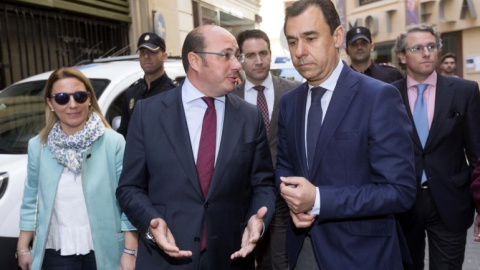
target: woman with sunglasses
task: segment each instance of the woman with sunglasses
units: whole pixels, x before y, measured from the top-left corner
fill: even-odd
[[[122,167],[125,142],[123,136],[112,130],[102,115],[90,81],[78,70],[71,68],[60,68],[52,73],[46,84],[44,97],[45,101],[46,125],[39,135],[31,139],[28,146],[28,169],[20,215],[20,234],[17,246],[17,255],[21,269],[120,269],[133,268],[135,263],[135,253],[137,242],[133,227],[122,213],[116,200],[115,192]]]

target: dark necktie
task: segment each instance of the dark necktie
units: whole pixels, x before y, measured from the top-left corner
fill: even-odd
[[[197,157],[197,171],[202,191],[205,198],[207,197],[208,190],[213,173],[214,167],[215,158],[216,136],[216,115],[214,103],[214,99],[210,97],[203,97],[202,99],[207,103],[208,107],[205,112],[203,120],[202,128],[198,152]]]
[[[311,105],[308,113],[307,132],[307,156],[309,171],[312,168],[315,151],[322,123],[323,112],[321,105],[321,100],[327,89],[320,87],[315,87],[311,89]]]
[[[415,87],[417,87],[417,98],[414,105],[414,111],[413,116],[416,129],[422,145],[422,147],[425,147],[425,144],[428,137],[429,131],[429,127],[427,111],[427,105],[424,96],[424,92],[428,85],[426,84],[419,84]],[[421,181],[422,184],[427,180],[426,177],[425,171],[423,171]]]
[[[261,85],[258,85],[253,87],[257,92],[257,105],[260,110],[261,111],[267,133],[268,133],[270,126],[268,107],[264,93],[264,91],[265,87]]]
[[[207,197],[208,191],[211,181],[214,169],[216,141],[216,114],[214,102],[214,98],[208,97],[201,98],[207,103],[208,107],[205,112],[203,120],[202,128],[197,158],[197,172],[200,184],[205,199]],[[203,251],[206,247],[206,227],[204,223],[201,247]]]

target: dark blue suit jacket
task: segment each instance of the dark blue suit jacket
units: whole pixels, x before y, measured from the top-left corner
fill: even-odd
[[[276,169],[277,185],[281,176],[303,176],[319,187],[321,207],[320,214],[309,229],[311,236],[317,262],[321,269],[402,269],[401,254],[394,214],[409,209],[414,202],[415,192],[413,153],[411,138],[411,126],[399,93],[394,87],[354,71],[345,64],[339,78],[323,122],[316,149],[313,169],[308,171],[305,150],[305,113],[308,88],[306,83],[284,95],[280,101],[279,124],[278,160]],[[290,222],[287,234],[287,251],[290,268],[294,267],[307,230],[298,229]]]
[[[199,183],[181,97],[181,86],[171,90],[137,102],[129,128],[125,153],[124,164],[117,192],[118,201],[129,219],[140,230],[140,240],[137,261],[137,269],[198,269],[202,230],[202,224],[206,224],[208,264],[213,269],[254,269],[253,256],[231,262],[230,255],[240,249],[242,235],[247,221],[261,206],[267,206],[268,211],[264,221],[267,227],[274,211],[276,193],[271,158],[262,117],[258,109],[232,93],[226,96],[224,122],[221,143],[208,195],[204,198]],[[151,220],[158,217],[163,218],[174,236],[178,247],[182,250],[190,250],[194,253],[191,259],[173,259],[146,241],[144,236]]]
[[[440,217],[448,229],[453,232],[464,232],[472,225],[474,216],[474,204],[470,187],[472,171],[480,154],[480,96],[478,84],[475,82],[453,77],[448,77],[437,74],[436,94],[434,116],[425,147],[423,149],[415,127],[413,135],[417,186],[420,186],[422,170],[425,170],[429,185],[430,193],[433,198]],[[408,230],[416,220],[417,203],[411,210],[399,216],[403,229]],[[408,99],[406,78],[394,83],[401,93],[411,122],[414,123]]]

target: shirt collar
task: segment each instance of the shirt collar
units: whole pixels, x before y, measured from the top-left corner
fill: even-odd
[[[168,79],[169,81],[170,79],[166,73],[164,73],[164,74],[154,80],[150,83],[150,88],[147,90],[153,89],[160,85],[164,85],[162,84],[167,83]],[[145,76],[144,78],[144,79],[146,83]]]
[[[422,84],[426,84],[436,87],[437,78],[437,74],[435,70],[434,70]],[[414,79],[407,75],[407,89],[414,87],[420,83],[414,80]]]
[[[334,91],[344,65],[343,61],[340,60],[336,67],[332,73],[324,82],[319,85],[320,86],[328,90],[333,91]],[[309,89],[316,86],[313,86],[309,84]]]
[[[273,87],[273,81],[271,73],[269,71],[267,78],[263,81],[261,85],[265,87],[265,90],[272,89]],[[245,87],[246,91],[256,91],[252,88],[255,86],[257,86],[251,82],[247,79],[245,81]]]
[[[182,87],[182,95],[183,101],[184,103],[188,103],[206,96],[206,95],[199,91],[188,79],[186,76],[183,84]],[[222,102],[225,103],[225,96],[222,96],[218,97],[214,97],[214,99]]]

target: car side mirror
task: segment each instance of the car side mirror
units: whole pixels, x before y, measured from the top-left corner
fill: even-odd
[[[112,121],[111,125],[114,130],[117,131],[121,124],[121,116],[115,116]]]

